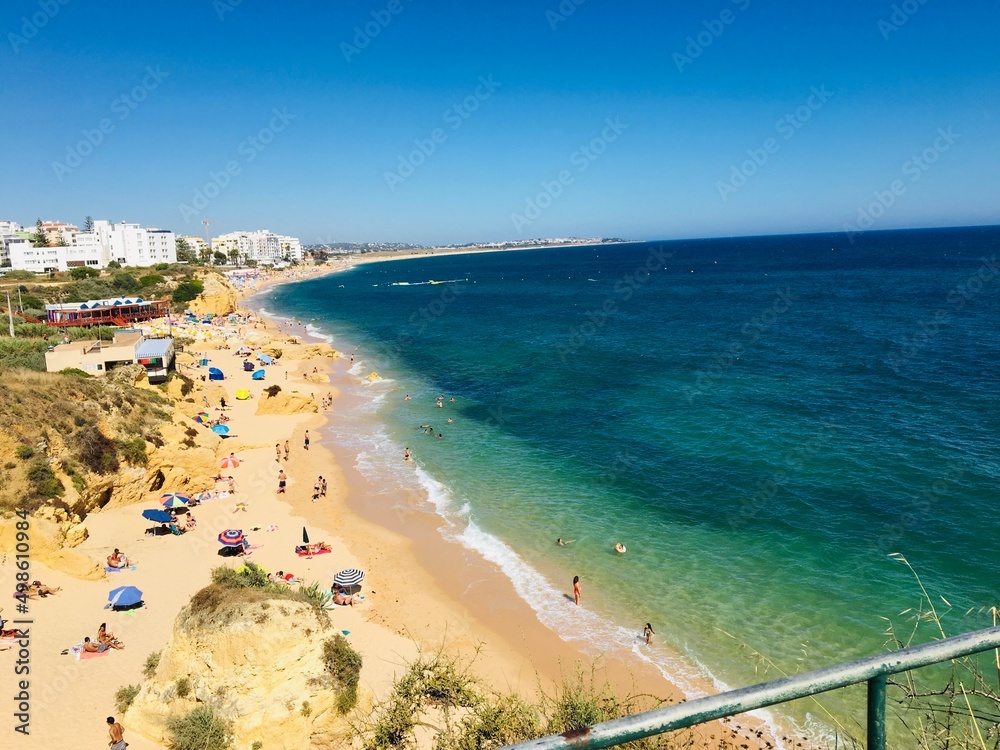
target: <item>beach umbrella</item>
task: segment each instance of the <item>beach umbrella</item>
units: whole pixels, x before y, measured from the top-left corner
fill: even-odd
[[[195,421],[201,423],[205,423],[211,421],[211,415],[205,412],[201,412],[194,417]]]
[[[179,509],[186,508],[190,498],[186,497],[182,498],[180,497],[172,497],[162,501],[163,507],[167,509]]]
[[[256,371],[252,373],[252,379],[257,380],[261,380],[265,379],[266,371],[262,369]]]
[[[113,608],[121,608],[135,605],[142,601],[142,592],[137,588],[133,586],[123,586],[112,590],[109,594],[108,600]]]
[[[363,571],[356,569],[348,569],[340,572],[335,575],[333,581],[334,586],[340,586],[349,587],[360,584],[364,580],[365,574]]]
[[[306,527],[303,527],[302,537],[303,543],[303,544],[307,545],[310,543]]]
[[[150,509],[142,512],[142,517],[150,521],[158,523],[168,523],[173,520],[173,516],[169,513],[162,510]]]
[[[246,400],[250,398],[249,390],[245,389],[240,389],[236,391],[235,395],[238,400]]]
[[[243,545],[245,537],[244,536],[242,530],[230,529],[221,533],[218,537],[218,541],[225,546],[234,547]]]
[[[229,427],[223,424],[219,424],[215,425],[211,428],[213,433],[222,436],[229,434]]]
[[[257,357],[259,361],[266,365],[269,365],[273,364],[273,358],[269,355],[262,353],[258,353]]]
[[[220,463],[220,468],[234,468],[240,466],[240,461],[236,456],[231,455],[222,459]]]

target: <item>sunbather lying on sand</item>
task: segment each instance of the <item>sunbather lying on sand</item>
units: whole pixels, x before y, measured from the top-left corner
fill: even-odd
[[[343,606],[349,605],[354,606],[361,603],[357,596],[349,595],[345,589],[341,588],[335,592],[333,600],[335,604]]]
[[[39,597],[43,598],[60,591],[61,587],[52,587],[44,585],[39,581],[35,580],[30,586],[28,586],[24,593],[30,598],[35,598]]]
[[[88,636],[84,640],[83,651],[100,653],[106,651],[110,648],[119,649],[119,650],[125,647],[121,645],[116,645],[117,642],[99,643],[93,642]]]

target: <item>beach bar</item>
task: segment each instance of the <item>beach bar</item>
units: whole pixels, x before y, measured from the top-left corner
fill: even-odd
[[[46,305],[47,321],[48,325],[58,327],[79,327],[103,325],[128,327],[135,323],[151,320],[169,315],[169,303],[165,301],[147,301],[140,298],[128,298],[122,297],[115,299],[93,300],[80,303],[67,303]]]
[[[115,333],[113,340],[95,340],[68,342],[50,348],[45,355],[47,372],[58,372],[65,369],[78,369],[96,376],[101,376],[120,365],[140,363],[146,368],[147,376],[151,383],[164,383],[174,365],[174,342],[172,338],[148,339],[139,330],[124,330]]]

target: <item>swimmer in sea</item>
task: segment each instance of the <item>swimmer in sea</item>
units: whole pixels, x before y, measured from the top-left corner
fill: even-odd
[[[557,546],[564,547],[569,545],[576,540],[563,540],[562,538],[558,538],[556,542]]]
[[[646,623],[643,633],[645,640],[647,645],[651,644],[652,637],[654,633],[650,623]]]
[[[573,595],[575,604],[579,606],[582,593],[579,575],[573,577]]]
[[[624,555],[627,551],[625,546],[621,542],[617,542],[615,546],[615,552],[619,554]]]
[[[411,396],[408,394],[407,394],[404,399],[405,401],[409,401],[411,400]]]
[[[404,458],[405,462],[410,460],[410,452],[409,448],[406,448],[404,454]]]
[[[453,423],[453,419],[448,417],[447,422],[449,424]]]

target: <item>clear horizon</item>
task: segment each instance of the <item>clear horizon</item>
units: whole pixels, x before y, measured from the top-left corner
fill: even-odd
[[[300,237],[303,242],[404,242],[432,245],[555,237],[620,237],[639,241],[996,224],[998,192],[990,167],[1000,164],[996,124],[1000,108],[1000,67],[993,53],[1000,17],[986,0],[973,0],[958,9],[926,0],[820,7],[724,0],[679,9],[565,0],[476,9],[445,1],[430,7],[405,0],[274,11],[248,0],[87,7],[71,0],[16,1],[5,8],[2,44],[10,101],[25,103],[23,112],[9,107],[0,131],[11,145],[0,200],[0,217],[31,225],[38,217],[81,225],[86,215],[203,236],[202,217],[211,218],[210,235],[258,227]]]

